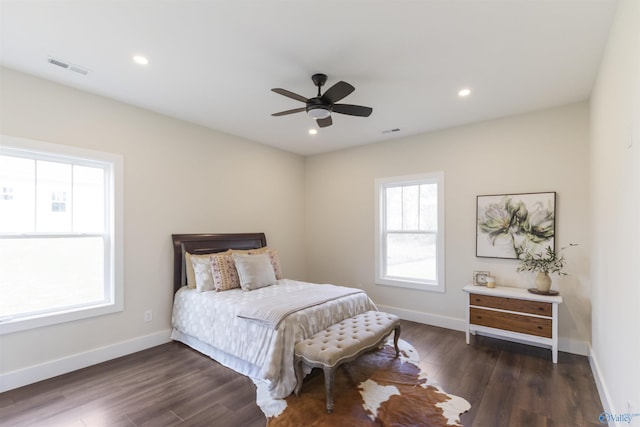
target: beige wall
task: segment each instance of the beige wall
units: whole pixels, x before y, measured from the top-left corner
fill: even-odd
[[[619,5],[591,100],[591,164],[592,176],[590,188],[592,196],[591,210],[593,214],[591,228],[594,238],[592,254],[593,347],[592,352],[596,376],[600,380],[601,396],[608,403],[610,411],[615,414],[631,412],[640,414],[640,334],[637,329],[640,323],[640,2],[636,0],[622,0]],[[633,424],[640,423],[637,417]]]
[[[516,273],[517,261],[480,258],[475,257],[475,209],[476,195],[557,191],[557,245],[564,246],[574,242],[581,245],[567,252],[569,277],[555,280],[554,288],[560,290],[566,302],[560,308],[560,348],[585,354],[590,337],[590,288],[588,255],[590,250],[588,180],[588,104],[583,102],[564,107],[512,117],[306,158],[306,247],[310,281],[326,282],[363,287],[377,304],[415,320],[461,329],[464,321],[465,294],[460,289],[470,282],[473,270],[489,270],[497,276],[498,283],[511,286],[530,287],[530,275]],[[380,178],[444,170],[446,199],[446,293],[438,293],[374,285],[374,179]]]
[[[302,157],[207,129],[5,69],[0,68],[0,133],[21,137],[121,154],[124,158],[125,294],[125,312],[60,325],[0,336],[0,374],[92,351],[145,336],[169,331],[172,300],[171,233],[265,231],[269,244],[279,249],[284,270],[288,277],[304,279],[306,275],[303,253],[303,207],[304,161]],[[143,324],[143,311],[153,309],[154,321]]]

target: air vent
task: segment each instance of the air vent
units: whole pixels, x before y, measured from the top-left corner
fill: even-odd
[[[69,64],[66,63],[53,58],[48,58],[48,62],[54,65],[67,69],[69,68]]]
[[[90,71],[88,69],[75,64],[73,64],[51,57],[46,60],[51,64],[83,75],[87,75]]]
[[[78,66],[73,65],[69,67],[69,70],[84,75],[88,74],[88,70],[80,67]]]

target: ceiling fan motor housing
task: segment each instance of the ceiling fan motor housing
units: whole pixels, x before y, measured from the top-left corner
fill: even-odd
[[[306,107],[306,111],[309,116],[315,119],[321,119],[326,118],[330,116],[332,111],[332,106],[326,104],[322,101],[320,97],[315,97],[307,100]]]

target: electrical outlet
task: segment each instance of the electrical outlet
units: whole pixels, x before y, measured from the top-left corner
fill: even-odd
[[[152,321],[153,315],[152,310],[149,309],[144,312],[144,322],[148,322]]]

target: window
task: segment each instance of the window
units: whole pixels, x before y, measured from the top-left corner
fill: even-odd
[[[13,189],[10,187],[2,187],[0,190],[0,200],[12,200],[13,198]]]
[[[61,191],[57,191],[52,193],[52,197],[51,210],[53,212],[66,212],[66,192]]]
[[[0,201],[0,325],[0,333],[7,333],[109,313],[122,310],[123,305],[122,278],[122,159],[118,155],[4,136],[0,136]]]
[[[375,181],[376,195],[376,284],[444,292],[444,172],[437,172],[428,174],[380,179]]]

